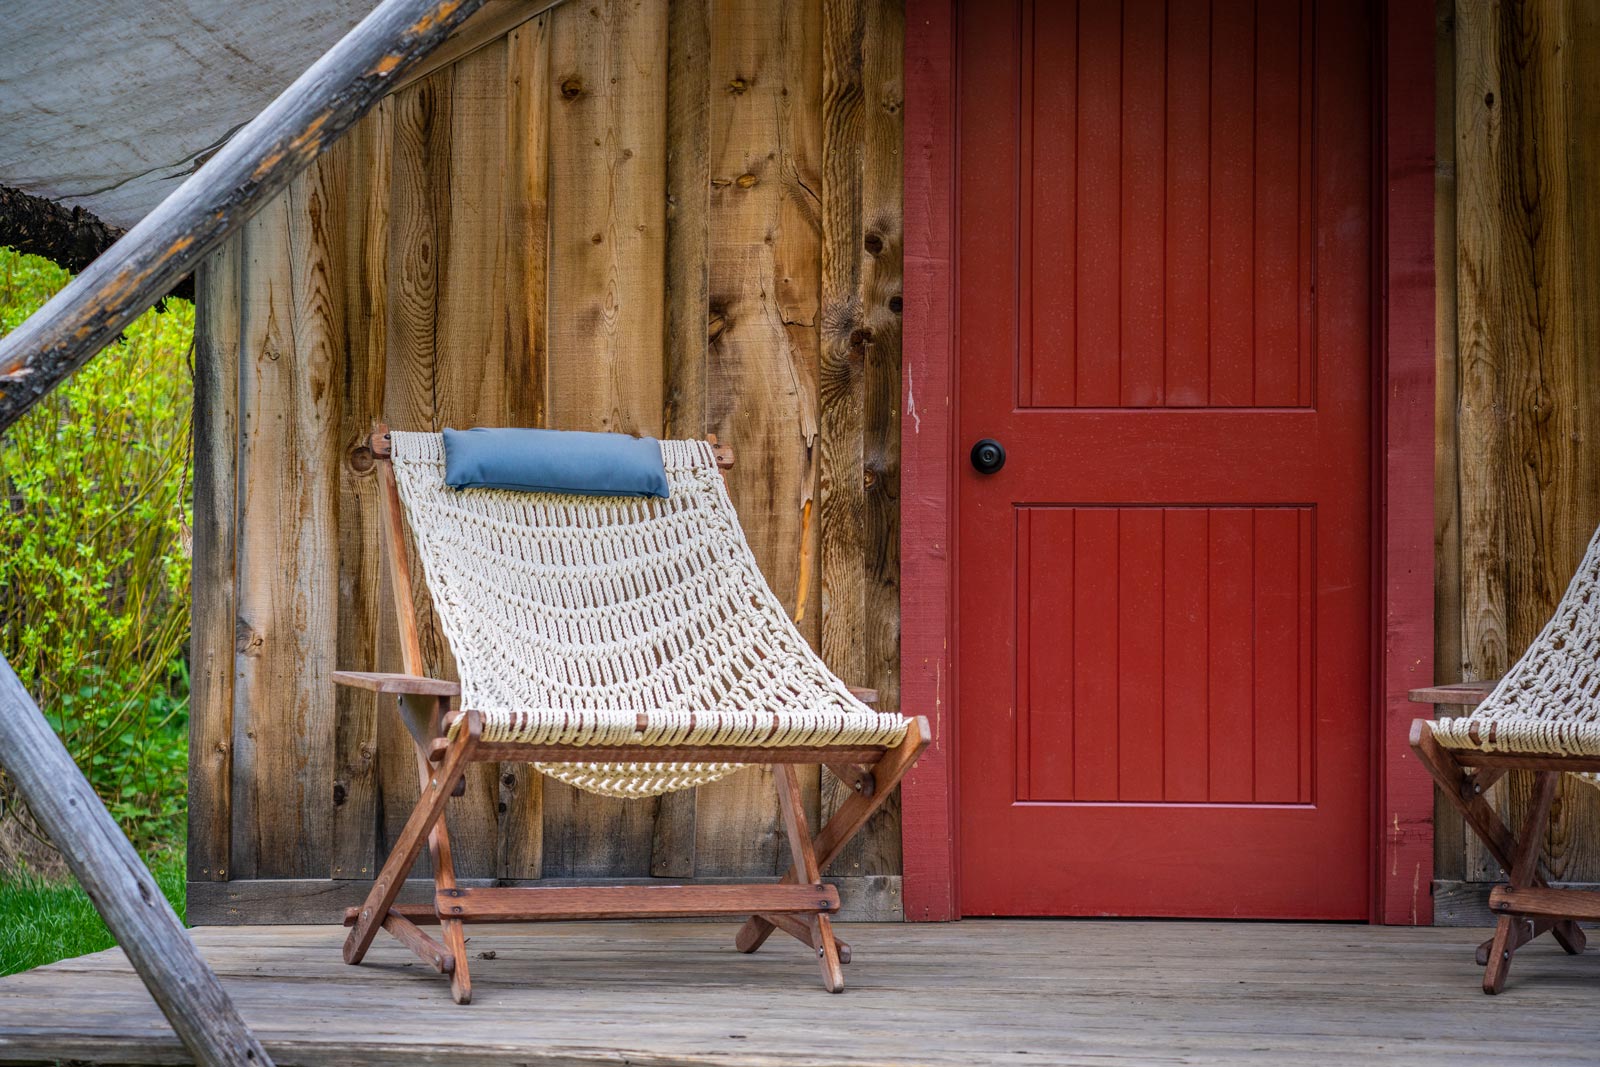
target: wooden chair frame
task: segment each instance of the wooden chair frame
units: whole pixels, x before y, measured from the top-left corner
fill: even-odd
[[[709,746],[577,746],[482,742],[482,718],[473,708],[452,712],[449,703],[460,691],[458,683],[426,677],[417,625],[401,508],[386,428],[379,425],[368,441],[380,483],[381,520],[400,636],[404,674],[334,671],[334,683],[396,696],[400,713],[415,744],[421,796],[361,906],[347,909],[343,924],[351,928],[342,951],[347,964],[360,964],[381,927],[450,980],[455,1002],[470,1003],[471,989],[464,928],[469,923],[735,915],[748,916],[734,939],[740,952],[755,952],[774,930],[782,930],[816,952],[827,991],[843,991],[842,965],[850,961],[850,947],[835,936],[831,920],[840,907],[837,889],[821,880],[829,865],[890,794],[932,739],[926,718],[914,718],[899,745],[780,748]],[[505,762],[733,762],[772,765],[792,866],[776,884],[471,888],[457,885],[443,812],[449,798],[463,793],[468,763]],[[795,764],[825,764],[854,790],[813,838],[804,813]],[[430,851],[436,895],[431,905],[398,905],[396,900],[425,842]],[[718,445],[718,466],[731,467],[731,453]],[[421,928],[438,924],[442,942]],[[860,699],[874,700],[871,690],[852,689]],[[460,719],[463,726],[448,740],[449,729]]]
[[[1437,742],[1430,719],[1413,721],[1409,744],[1446,797],[1504,870],[1509,882],[1492,890],[1488,906],[1497,917],[1494,935],[1477,948],[1477,962],[1485,967],[1482,990],[1489,995],[1502,992],[1516,950],[1547,931],[1569,955],[1583,952],[1587,938],[1577,922],[1600,920],[1600,892],[1552,888],[1538,862],[1542,841],[1561,775],[1568,772],[1600,772],[1600,758],[1449,749]],[[1488,789],[1510,771],[1531,771],[1534,775],[1533,795],[1520,832],[1514,834],[1484,795]],[[1472,706],[1487,698],[1496,682],[1436,686],[1412,691],[1411,700],[1421,703]]]

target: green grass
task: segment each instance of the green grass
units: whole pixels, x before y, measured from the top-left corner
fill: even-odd
[[[65,959],[111,947],[116,943],[81,887],[74,880],[52,881],[28,873],[20,876],[0,876],[0,977]],[[183,847],[163,848],[146,857],[164,894],[182,918],[185,911],[185,861]]]

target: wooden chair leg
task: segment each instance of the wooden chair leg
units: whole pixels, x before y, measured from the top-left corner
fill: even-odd
[[[803,881],[808,884],[820,884],[821,874],[803,807],[801,791],[792,764],[779,764],[774,767],[774,777],[794,868],[801,872]],[[830,918],[824,914],[798,916],[807,923],[821,966],[824,986],[831,993],[843,992],[844,980],[837,946],[832,930]]]
[[[900,781],[931,741],[931,734],[925,717],[913,719],[900,745],[886,752],[871,769],[875,786],[869,796],[857,791],[848,796],[812,843],[820,872],[825,872],[843,848],[893,792]],[[743,924],[736,936],[736,945],[741,952],[750,953],[758,950],[777,927],[761,915],[754,915]],[[798,878],[798,868],[792,866],[782,880],[791,883]]]
[[[452,967],[449,971],[453,1001],[458,1004],[468,1004],[471,1000],[470,970],[466,951],[464,925],[461,919],[441,916],[440,921],[442,942],[452,961]],[[435,885],[438,890],[454,889],[457,885],[446,821],[442,816],[431,827],[429,835],[429,849]],[[420,742],[415,749],[422,788],[427,788],[430,777],[431,765],[428,760],[428,751]],[[451,789],[451,795],[457,795],[457,790]]]
[[[1512,888],[1528,888],[1537,879],[1537,863],[1550,810],[1559,785],[1560,771],[1541,771],[1536,774],[1534,794],[1520,834],[1515,841],[1507,874]],[[1485,969],[1483,988],[1486,994],[1497,994],[1503,989],[1516,948],[1536,935],[1537,931],[1526,917],[1513,915],[1500,915]]]
[[[442,815],[456,779],[461,776],[481,730],[481,721],[473,717],[470,729],[463,732],[449,749],[443,761],[424,783],[419,800],[360,910],[344,945],[343,956],[348,964],[360,963],[393,905],[425,841],[431,841],[431,832]]]

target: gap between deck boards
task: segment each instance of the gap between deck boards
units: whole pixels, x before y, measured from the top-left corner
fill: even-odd
[[[314,879],[257,879],[224,882],[194,881],[188,882],[187,921],[194,926],[216,926],[342,923],[346,906],[360,905],[371,885],[370,881]],[[903,920],[902,879],[899,875],[871,875],[823,879],[838,888],[842,908],[835,917],[841,921],[866,922],[897,922]],[[721,877],[690,879],[649,878],[506,880],[458,878],[461,887],[522,886],[572,887],[610,885],[708,885],[749,883],[760,879]],[[399,899],[399,904],[431,904],[435,893],[432,879],[408,879]]]

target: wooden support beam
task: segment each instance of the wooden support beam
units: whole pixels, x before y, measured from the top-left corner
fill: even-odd
[[[39,310],[0,341],[0,432],[7,428],[43,396],[102,349],[306,167],[483,4],[484,0],[385,0],[148,215]]]
[[[272,1061],[243,1021],[225,990],[199,953],[155,881],[4,658],[0,654],[0,760],[29,810],[52,839],[191,1056],[200,1065],[271,1067]]]

